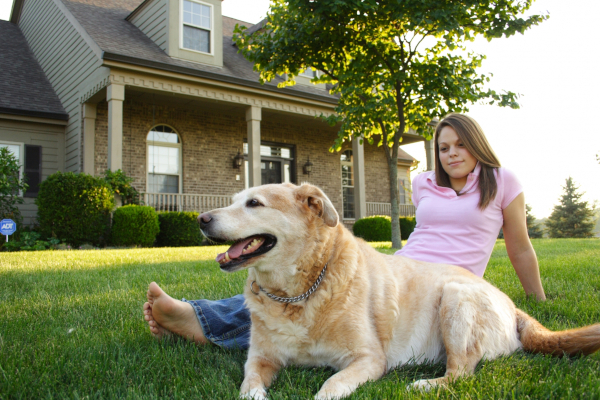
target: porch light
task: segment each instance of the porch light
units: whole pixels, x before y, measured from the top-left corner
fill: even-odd
[[[312,170],[313,163],[311,163],[309,157],[308,156],[308,161],[304,164],[303,169],[304,174],[306,174],[311,175],[309,174],[313,171]]]
[[[238,151],[237,155],[233,158],[233,168],[239,170],[241,167],[244,161],[244,156],[242,155],[241,154],[239,150]]]

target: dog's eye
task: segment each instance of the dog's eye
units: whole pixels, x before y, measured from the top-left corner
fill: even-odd
[[[255,207],[262,206],[262,205],[259,201],[255,199],[250,199],[252,200],[248,200],[246,204],[247,207]]]

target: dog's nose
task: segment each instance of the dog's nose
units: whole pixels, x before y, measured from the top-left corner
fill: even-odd
[[[198,220],[201,228],[205,228],[212,220],[213,219],[211,215],[208,213],[204,213],[200,215],[199,214]]]

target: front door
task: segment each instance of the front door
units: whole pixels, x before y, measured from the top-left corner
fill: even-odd
[[[264,186],[264,184],[271,184],[282,183],[281,162],[279,161],[261,161],[261,182]]]
[[[294,158],[294,147],[289,145],[279,144],[275,143],[263,142],[260,147],[261,169],[261,184],[295,183]],[[245,189],[249,188],[249,173],[247,157],[248,148],[247,143],[244,143],[243,150],[246,159],[244,163],[245,183]]]

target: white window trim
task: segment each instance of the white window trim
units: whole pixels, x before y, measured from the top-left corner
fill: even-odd
[[[303,71],[303,72],[298,75],[299,76],[310,79],[317,78],[321,75],[319,70],[313,70],[310,66]],[[306,75],[303,74],[309,71],[313,73],[313,77],[310,77]]]
[[[24,143],[20,142],[13,142],[1,140],[0,142],[0,146],[5,145],[14,145],[19,146],[20,150],[19,151],[19,158],[18,162],[20,167],[19,168],[19,179],[22,180],[24,176]],[[23,197],[23,192],[19,190],[19,197]]]
[[[186,0],[188,1],[210,7],[211,28],[209,29],[210,35],[210,48],[211,52],[204,52],[196,50],[185,48],[183,45],[183,28],[184,24],[183,20],[184,16],[183,5],[185,0],[180,0],[179,5],[179,49],[205,55],[209,55],[214,56],[214,35],[215,29],[214,8],[212,4],[196,0]],[[186,23],[185,25],[188,25],[200,29],[205,30],[207,29],[198,26]]]
[[[355,217],[353,218],[345,218],[344,215],[345,212],[344,207],[344,195],[343,190],[346,186],[347,187],[355,188],[354,183],[354,175],[353,160],[349,161],[341,161],[340,159],[340,171],[343,172],[342,170],[342,166],[349,166],[352,172],[352,178],[353,184],[352,186],[346,185],[343,184],[343,176],[341,176],[341,180],[340,181],[341,185],[342,207],[342,220],[355,220],[356,218],[356,208],[355,210]],[[355,206],[356,207],[356,204],[354,204]],[[342,154],[344,153],[343,151]]]
[[[183,190],[182,182],[183,170],[183,159],[182,142],[181,137],[175,128],[167,124],[160,123],[153,126],[148,132],[146,136],[158,126],[166,126],[172,129],[179,139],[179,143],[171,143],[156,141],[146,140],[146,162],[145,166],[146,170],[146,192],[149,193],[149,177],[150,171],[148,171],[149,159],[149,146],[156,146],[178,148],[180,149],[179,154],[179,174],[159,174],[162,175],[178,176],[179,187],[178,194],[182,194]]]

